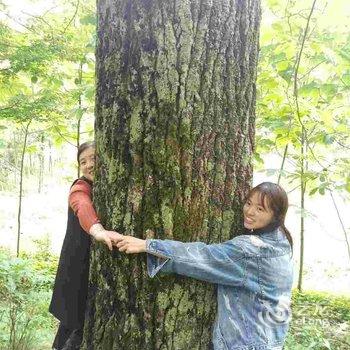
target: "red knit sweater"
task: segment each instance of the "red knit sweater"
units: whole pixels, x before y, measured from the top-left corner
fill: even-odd
[[[92,203],[91,197],[92,187],[88,183],[83,180],[78,180],[71,188],[69,195],[69,204],[72,209],[77,216],[80,224],[83,229],[88,233],[92,225],[100,222]]]

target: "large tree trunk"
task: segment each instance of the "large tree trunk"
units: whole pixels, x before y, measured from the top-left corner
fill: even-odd
[[[254,135],[256,76],[260,14],[260,0],[171,1],[167,0],[99,0],[98,7],[96,138],[99,157],[97,169],[94,199],[103,223],[108,227],[143,238],[152,237],[191,241],[217,242],[226,240],[240,232],[242,203],[251,182],[252,174],[251,159]],[[215,291],[213,286],[185,278],[161,275],[153,280],[147,277],[145,255],[126,257],[116,252],[112,255],[103,247],[94,245],[92,251],[90,282],[89,311],[85,325],[84,349],[207,349],[210,343],[212,323],[216,312]]]

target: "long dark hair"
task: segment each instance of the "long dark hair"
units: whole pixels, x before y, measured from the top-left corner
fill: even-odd
[[[274,215],[273,221],[280,226],[289,242],[293,252],[293,240],[290,231],[286,228],[285,223],[285,219],[288,208],[288,199],[287,195],[285,191],[282,187],[275,183],[269,182],[263,182],[250,190],[248,194],[247,198],[249,198],[256,193],[260,195],[261,204],[265,209],[265,199],[266,197],[268,207],[273,211]]]
[[[91,147],[95,147],[95,142],[93,141],[89,141],[84,143],[83,143],[78,147],[77,156],[77,161],[79,165],[79,158],[82,152]]]

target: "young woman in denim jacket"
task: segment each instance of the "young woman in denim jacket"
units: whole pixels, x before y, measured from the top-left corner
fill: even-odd
[[[149,277],[155,276],[157,272],[172,272],[219,285],[217,291],[218,311],[213,331],[213,346],[215,350],[243,350],[282,349],[291,316],[290,304],[293,273],[292,258],[292,238],[284,223],[288,205],[288,199],[285,191],[277,184],[265,182],[252,189],[247,198],[243,210],[245,233],[223,243],[207,245],[203,243],[185,243],[168,240],[149,239],[143,240],[130,236],[120,236],[117,245],[120,251],[130,254],[144,252],[148,253],[147,261]]]

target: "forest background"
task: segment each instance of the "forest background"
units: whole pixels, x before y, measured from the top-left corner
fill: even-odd
[[[288,191],[291,205],[286,224],[294,236],[295,287],[300,290],[314,290],[346,295],[350,293],[349,195],[350,191],[349,159],[350,61],[350,9],[345,0],[317,1],[264,0],[260,40],[256,134],[256,147],[254,155],[254,183],[268,180],[280,183]],[[77,145],[93,138],[94,110],[94,62],[96,14],[94,1],[1,1],[0,50],[0,223],[2,254],[0,278],[4,284],[3,294],[14,293],[14,305],[20,300],[18,283],[23,283],[24,259],[38,253],[41,258],[34,259],[34,270],[27,271],[30,280],[31,273],[45,267],[46,271],[39,283],[42,292],[47,296],[65,232],[68,189],[78,173],[75,156]],[[13,335],[16,325],[12,325],[1,337],[20,345],[19,334]],[[9,319],[16,321],[21,310],[13,309]],[[17,255],[22,259],[9,263],[9,257]],[[8,316],[4,308],[0,321]]]

